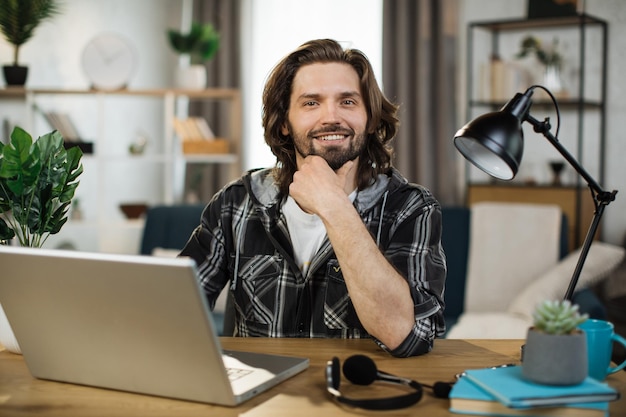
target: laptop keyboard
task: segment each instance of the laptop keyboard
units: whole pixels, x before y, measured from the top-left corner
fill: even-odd
[[[237,368],[226,368],[227,374],[231,382],[236,380],[251,373],[253,371],[252,370]]]

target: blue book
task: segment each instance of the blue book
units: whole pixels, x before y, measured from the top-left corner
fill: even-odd
[[[543,406],[559,406],[569,404],[613,401],[619,399],[619,392],[607,384],[600,382],[588,377],[580,384],[564,386],[543,385],[531,382],[523,378],[520,366],[468,370],[465,377],[470,381],[495,398],[504,405],[511,408],[519,408]]]
[[[466,378],[461,378],[454,385],[450,393],[450,406],[449,410],[454,413],[463,414],[487,416],[543,417],[609,417],[609,407],[608,402],[580,403],[558,406],[523,408],[510,408],[506,406],[493,397]]]

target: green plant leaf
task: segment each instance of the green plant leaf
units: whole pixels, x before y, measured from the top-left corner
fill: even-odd
[[[189,54],[197,60],[207,61],[213,57],[219,48],[220,38],[219,34],[212,24],[202,24],[198,22],[193,22],[188,33],[182,33],[176,30],[170,29],[167,32],[168,39],[171,47],[177,52],[181,54]]]
[[[8,42],[14,45],[14,65],[18,65],[18,57],[19,47],[30,39],[34,34],[35,29],[42,21],[51,17],[60,12],[59,7],[55,0],[0,0],[0,30]]]
[[[0,207],[3,213],[10,212],[8,224],[5,220],[0,238],[7,238],[12,230],[22,246],[41,246],[49,234],[58,233],[67,220],[67,215],[71,201],[79,183],[77,179],[84,171],[80,161],[83,152],[77,147],[65,150],[62,137],[57,130],[44,135],[33,142],[31,136],[21,128],[16,127],[12,133],[10,143],[0,148]]]

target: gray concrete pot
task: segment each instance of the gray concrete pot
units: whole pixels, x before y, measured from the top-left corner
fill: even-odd
[[[580,331],[566,335],[552,335],[529,328],[522,360],[522,375],[527,379],[536,383],[550,385],[573,385],[582,382],[588,374],[587,344],[585,334]]]

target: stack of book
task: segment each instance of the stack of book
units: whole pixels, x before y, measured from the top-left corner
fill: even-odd
[[[174,129],[182,144],[183,153],[188,154],[213,153],[228,153],[228,142],[224,139],[220,139],[216,138],[205,119],[201,117],[190,117],[186,119],[174,118]]]
[[[67,148],[75,146],[78,146],[84,153],[89,154],[93,153],[94,149],[93,142],[87,142],[82,139],[70,117],[67,113],[52,111],[43,111],[36,106],[34,107],[37,111],[41,112],[52,129],[56,130],[60,133],[64,140],[64,147]]]
[[[609,417],[609,402],[619,399],[619,392],[608,385],[597,381],[589,377],[579,384],[568,386],[552,386],[533,383],[523,378],[519,366],[469,370],[454,385],[450,395],[450,411],[454,413],[491,416],[556,417]]]

